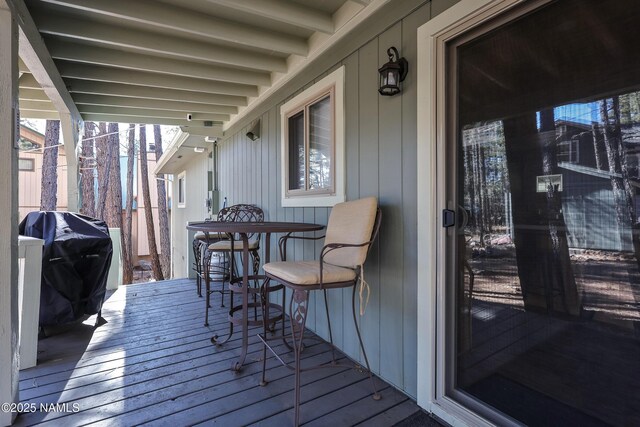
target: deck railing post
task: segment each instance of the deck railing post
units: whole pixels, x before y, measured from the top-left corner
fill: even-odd
[[[17,259],[18,193],[17,141],[18,131],[18,26],[12,11],[5,0],[0,0],[0,75],[0,148],[0,230],[0,403],[7,404],[18,402],[18,263]],[[15,418],[16,412],[4,406],[0,411],[0,426],[10,425]]]
[[[35,366],[37,357],[38,331],[40,299],[43,240],[19,235],[18,244],[19,272],[18,286],[19,338],[19,369],[22,370]]]

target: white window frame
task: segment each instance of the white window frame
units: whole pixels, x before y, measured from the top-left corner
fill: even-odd
[[[177,208],[186,208],[186,170],[178,174],[176,184],[177,182]],[[183,200],[180,200],[181,193],[183,197]],[[181,192],[181,183],[183,188]]]
[[[345,200],[345,144],[344,91],[344,65],[336,70],[284,104],[280,110],[281,124],[281,202],[283,207],[330,207]],[[320,99],[332,91],[333,103],[334,121],[333,125],[334,137],[332,166],[333,182],[333,191],[320,190],[302,191],[290,191],[288,187],[288,180],[289,160],[288,151],[289,145],[288,120],[290,116],[304,108],[308,104]]]
[[[34,172],[35,170],[35,159],[33,158],[20,157],[19,160],[19,168],[18,168],[20,172]],[[31,164],[30,168],[24,168],[20,167],[20,163],[24,161],[29,162]]]

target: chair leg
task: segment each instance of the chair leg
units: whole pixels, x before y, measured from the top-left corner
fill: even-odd
[[[260,259],[259,255],[257,251],[253,250],[251,253],[252,260],[253,274],[254,276],[258,274],[259,270],[260,263]],[[257,320],[257,304],[255,304],[257,301],[257,296],[254,292],[253,296],[254,304],[254,320]],[[254,280],[254,287],[258,287],[258,279]]]
[[[263,324],[263,337],[265,341],[266,341],[269,327],[268,323],[269,319],[269,304],[268,300],[269,290],[269,285],[270,279],[266,278],[264,282],[260,293],[261,297],[262,308]],[[266,370],[267,348],[266,342],[263,345],[262,368],[262,375],[261,379],[260,386],[265,386],[269,383],[266,380]]]
[[[363,354],[368,373],[369,378],[371,382],[374,393],[373,394],[373,400],[380,400],[381,397],[377,390],[370,367],[369,363],[364,346],[358,324],[356,314],[355,302],[356,288],[357,286],[353,285],[352,302],[352,311],[354,324],[357,334],[361,350]]]
[[[327,293],[327,289],[324,289],[323,292],[324,294],[325,308],[329,333],[332,355],[332,363],[334,364],[336,363],[335,352],[335,348],[332,336],[332,331],[329,312]]]
[[[206,274],[205,277],[205,321],[204,326],[209,326],[208,320],[208,316],[210,304],[210,294],[211,296],[210,287],[210,279],[209,274]]]
[[[209,326],[208,317],[210,305],[211,286],[210,279],[211,254],[207,251],[205,251],[202,262],[202,269],[204,273],[205,291],[205,320],[204,325],[205,327]]]
[[[300,374],[300,357],[303,344],[303,339],[306,322],[309,296],[309,291],[294,290],[292,294],[290,305],[289,305],[292,338],[294,349],[295,364],[294,365],[295,378],[294,395],[294,425],[297,427],[300,423],[300,391],[301,387]]]
[[[199,297],[202,297],[202,249],[201,244],[194,240],[193,244],[194,260],[194,264],[196,272],[196,283],[197,293]]]

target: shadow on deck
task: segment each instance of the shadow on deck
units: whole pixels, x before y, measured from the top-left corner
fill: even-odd
[[[20,373],[20,400],[30,410],[18,416],[15,425],[83,425],[126,426],[144,424],[179,426],[202,423],[228,426],[258,424],[279,426],[292,424],[293,374],[271,357],[267,362],[269,385],[259,387],[262,349],[254,331],[250,333],[249,354],[242,372],[236,373],[229,369],[240,353],[240,334],[236,333],[227,344],[217,348],[209,342],[214,332],[222,335],[227,329],[226,310],[219,307],[218,298],[214,298],[209,327],[203,327],[204,303],[196,294],[194,281],[185,279],[124,286],[109,296],[103,308],[103,316],[109,322],[94,331],[95,316],[70,331],[39,341],[38,366]],[[302,377],[302,424],[322,426],[356,425],[379,426],[393,425],[421,411],[411,399],[376,377],[383,399],[377,402],[371,398],[371,389],[365,375],[354,370],[335,368],[305,372]],[[330,345],[312,340],[303,353],[307,363],[327,362],[331,360]],[[40,404],[59,405],[42,412]],[[284,360],[292,361],[291,353],[285,353]],[[284,353],[282,343],[278,349]]]

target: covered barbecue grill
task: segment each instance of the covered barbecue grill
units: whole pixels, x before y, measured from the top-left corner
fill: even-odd
[[[75,213],[47,211],[49,212],[30,212],[20,224],[19,231],[21,235],[39,238],[44,240],[42,263],[42,276],[39,320],[40,326],[50,326],[68,323],[80,319],[86,315],[99,314],[97,324],[102,322],[100,314],[106,291],[107,278],[112,256],[112,244],[106,222]]]

